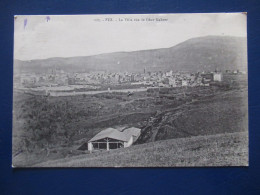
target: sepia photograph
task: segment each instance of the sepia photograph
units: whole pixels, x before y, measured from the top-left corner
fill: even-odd
[[[247,53],[247,13],[197,13],[175,14],[124,14],[100,15],[14,15],[13,98],[12,152],[12,168],[31,167],[204,167],[249,166],[248,141],[248,76]]]

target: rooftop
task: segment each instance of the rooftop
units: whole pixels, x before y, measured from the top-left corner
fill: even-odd
[[[97,134],[91,139],[90,138],[89,142],[96,141],[101,139],[108,138],[115,139],[123,141],[130,141],[128,140],[132,137],[130,136],[138,136],[139,132],[140,134],[141,129],[136,128],[132,127],[127,129],[126,129],[122,132],[121,132],[116,129],[112,128],[108,128],[104,130],[103,130]]]

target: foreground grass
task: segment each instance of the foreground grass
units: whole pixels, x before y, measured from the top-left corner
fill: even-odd
[[[178,166],[176,167],[193,166],[248,166],[248,134],[245,132],[238,132],[236,133],[232,133],[213,135],[174,139],[137,145],[127,148],[81,155],[80,156],[44,162],[44,163],[34,165],[34,167],[161,167]]]

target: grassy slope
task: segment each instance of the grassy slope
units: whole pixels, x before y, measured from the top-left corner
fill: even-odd
[[[247,90],[231,90],[233,91],[222,92],[211,97],[204,97],[203,99],[189,102],[178,107],[174,107],[168,106],[168,109],[150,120],[146,127],[142,129],[142,134],[139,138],[138,143],[144,143],[167,139],[188,137],[202,135],[211,135],[225,133],[239,132],[247,130]]]
[[[189,138],[181,138],[154,142],[133,146],[129,148],[106,151],[96,153],[80,155],[80,156],[52,161],[47,161],[47,162],[35,165],[35,167],[115,167],[127,167],[131,166],[135,167],[178,166],[235,166],[248,165],[248,134],[245,132],[239,132],[235,133],[221,134],[216,135],[202,136],[196,136]]]

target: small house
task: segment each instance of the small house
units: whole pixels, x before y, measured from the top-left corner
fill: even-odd
[[[122,131],[112,128],[108,128],[100,132],[91,139],[88,142],[88,150],[91,151],[97,149],[102,149],[107,150],[121,148],[125,148],[130,146],[138,139],[139,135],[140,137],[141,129],[136,128],[132,127],[131,128],[125,129]]]
[[[216,72],[213,74],[214,81],[215,81],[221,82],[222,80],[222,76],[223,78],[222,73]]]

